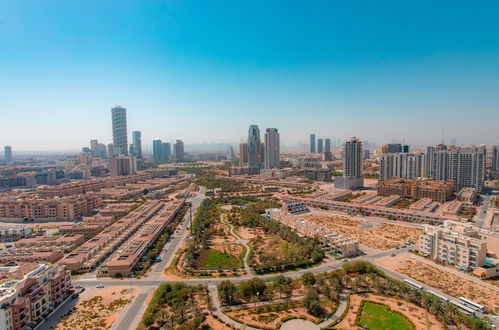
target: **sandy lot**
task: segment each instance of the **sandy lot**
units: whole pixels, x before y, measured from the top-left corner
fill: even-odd
[[[109,287],[100,289],[94,288],[87,289],[81,294],[73,312],[68,316],[62,319],[56,327],[57,330],[62,329],[80,330],[91,329],[109,329],[117,317],[119,313],[130,301],[130,286],[121,286],[119,287]],[[132,297],[138,293],[138,287],[132,287]]]
[[[363,329],[355,325],[355,319],[362,300],[366,300],[381,303],[389,306],[392,310],[400,312],[405,315],[408,319],[412,321],[417,329],[430,329],[441,330],[445,329],[441,323],[431,314],[424,309],[417,306],[411,303],[406,302],[402,300],[398,300],[391,298],[369,294],[363,294],[359,295],[350,295],[350,304],[349,309],[343,320],[333,328],[340,329]]]
[[[378,264],[388,269],[403,273],[420,282],[438,289],[443,292],[451,296],[456,297],[464,296],[477,302],[485,306],[488,311],[497,314],[499,313],[499,292],[493,290],[467,279],[414,259],[409,256],[401,256],[393,257],[385,257],[375,260]]]
[[[315,223],[336,232],[337,233],[354,239],[371,248],[385,250],[394,248],[409,240],[416,242],[422,230],[417,228],[395,224],[377,223],[345,216],[340,216],[319,212],[315,212],[302,216],[305,220]]]

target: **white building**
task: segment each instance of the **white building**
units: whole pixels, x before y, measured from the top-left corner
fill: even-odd
[[[357,137],[353,137],[348,141],[346,141],[343,147],[343,177],[335,177],[335,188],[342,189],[353,189],[362,187],[364,182],[362,174],[362,143]]]
[[[387,180],[396,177],[404,179],[412,179],[425,176],[426,171],[425,167],[426,165],[425,154],[421,153],[388,153],[382,155],[380,161],[380,180]]]

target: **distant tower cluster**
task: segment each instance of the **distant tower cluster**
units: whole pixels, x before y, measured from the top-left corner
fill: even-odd
[[[322,138],[316,139],[316,134],[310,134],[310,150],[309,148],[310,153],[317,153],[321,155],[323,160],[328,161],[334,160],[331,151],[331,139],[329,138],[324,139]]]

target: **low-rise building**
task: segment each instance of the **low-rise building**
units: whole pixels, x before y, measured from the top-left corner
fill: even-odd
[[[25,225],[4,225],[0,226],[0,242],[13,242],[23,238],[26,238],[31,236],[31,229],[29,226]]]
[[[21,265],[6,267],[0,267],[0,276],[2,280],[0,283],[0,329],[11,330],[18,330],[33,329],[45,319],[47,315],[63,302],[71,293],[70,273],[61,266],[51,266],[44,264],[25,264]]]
[[[26,249],[20,249],[14,248],[9,250],[0,251],[0,264],[7,265],[14,263],[48,263],[53,264],[63,257],[63,253],[59,251],[55,250],[49,251],[33,251]]]
[[[469,187],[465,187],[460,190],[457,194],[457,199],[462,202],[465,206],[469,207],[473,206],[473,205],[478,197],[478,191],[474,188]]]
[[[392,178],[392,179],[380,181],[378,183],[378,195],[383,196],[398,195],[404,198],[430,198],[435,201],[442,202],[448,201],[452,198],[454,187],[454,183],[451,181],[437,181],[425,179],[416,179],[408,180],[397,178]]]
[[[84,243],[84,235],[80,234],[66,234],[68,235],[50,236],[36,236],[19,240],[15,244],[15,249],[27,249],[31,251],[48,251],[57,250],[65,252],[71,251],[71,250]]]

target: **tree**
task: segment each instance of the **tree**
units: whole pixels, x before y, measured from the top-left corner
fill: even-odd
[[[305,296],[303,304],[307,310],[307,312],[314,316],[319,317],[323,315],[324,311],[322,307],[321,306],[319,297],[315,289],[310,289]]]
[[[228,305],[232,305],[234,301],[236,294],[237,290],[233,283],[227,280],[221,282],[218,286],[218,290],[221,298],[224,303]]]
[[[279,292],[279,298],[281,298],[281,294],[283,293],[287,293],[291,292],[291,288],[290,285],[292,282],[292,280],[290,278],[283,275],[279,275],[281,276],[276,277],[274,281],[274,284],[277,289]]]
[[[267,287],[266,283],[262,280],[258,278],[253,278],[253,279],[243,282],[241,282],[239,286],[239,290],[242,296],[248,299],[255,298],[261,298],[264,294]]]
[[[303,274],[301,280],[302,278],[303,284],[307,286],[311,286],[315,284],[316,283],[316,279],[314,275],[310,272],[307,272]]]

